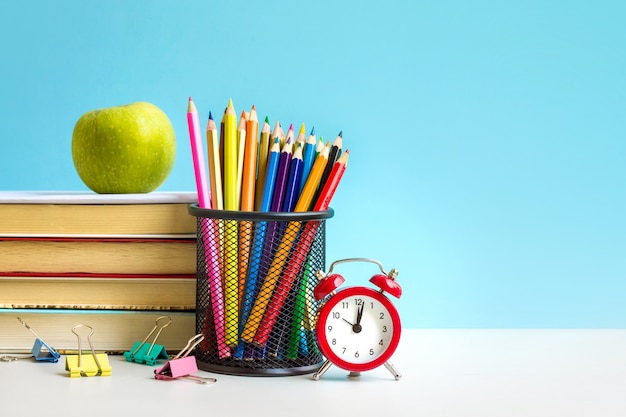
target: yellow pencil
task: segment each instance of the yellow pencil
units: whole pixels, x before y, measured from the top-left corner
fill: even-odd
[[[225,312],[226,344],[230,346],[236,346],[238,342],[238,223],[234,220],[225,220],[225,268],[224,272],[225,286]],[[238,210],[236,191],[238,153],[237,152],[237,117],[231,99],[226,110],[224,118],[224,204],[225,210]]]
[[[219,135],[216,124],[210,112],[206,132],[207,138],[208,160],[210,180],[211,191],[212,209],[223,210],[223,195],[221,162],[219,152]]]
[[[242,335],[242,339],[247,342],[252,343],[277,283],[288,257],[283,255],[274,257],[262,286],[253,306],[248,319],[244,327]],[[329,147],[327,145],[317,157],[306,182],[303,191],[298,200],[293,212],[302,212],[307,211],[311,205],[314,194],[317,189],[328,160]],[[288,254],[294,243],[301,225],[300,221],[293,221],[289,223],[277,250],[275,254]]]
[[[305,125],[303,122],[302,124],[298,134],[296,138],[296,144],[299,144],[304,145],[306,141],[306,134]]]

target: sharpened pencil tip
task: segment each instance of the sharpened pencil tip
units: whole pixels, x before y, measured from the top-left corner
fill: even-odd
[[[340,137],[342,137],[342,131],[340,131],[338,135]]]
[[[269,124],[269,120],[268,116],[266,116],[264,121],[266,121],[264,122]]]
[[[213,120],[212,114],[210,110],[209,114],[209,118],[208,116],[209,120]]]
[[[316,133],[314,133],[315,131],[315,127],[312,127],[311,131],[310,136],[312,136]]]

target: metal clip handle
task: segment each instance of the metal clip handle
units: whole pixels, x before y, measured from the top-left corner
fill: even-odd
[[[188,356],[198,344],[204,340],[204,335],[202,334],[197,334],[188,341],[186,345],[173,359],[179,359],[179,358]]]
[[[101,365],[97,357],[91,338],[95,330],[89,325],[78,324],[72,328],[72,332],[77,336],[78,340],[78,367],[82,369],[82,355],[81,338],[80,334],[75,331],[81,327],[85,327],[91,329],[87,337],[88,342],[92,355],[97,366],[100,372],[102,371]]]
[[[155,325],[148,335],[144,339],[130,354],[131,358],[138,352],[140,348],[144,345],[154,332],[158,330],[158,331],[153,340],[146,354],[149,355],[157,340],[164,328],[170,325],[172,321],[171,317],[167,316],[160,316],[155,320]],[[168,320],[165,324],[160,324],[161,320]]]

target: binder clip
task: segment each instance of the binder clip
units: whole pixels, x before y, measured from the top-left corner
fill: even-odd
[[[80,324],[73,327],[72,331],[78,338],[78,355],[66,355],[66,370],[70,372],[70,377],[93,376],[110,376],[112,370],[109,364],[107,353],[96,353],[91,340],[94,331],[92,327],[87,325]],[[90,329],[90,333],[87,337],[91,352],[91,355],[87,354],[83,356],[81,345],[81,335],[75,331],[81,327],[86,327]]]
[[[164,328],[170,325],[172,320],[169,316],[161,316],[156,319],[154,327],[142,342],[135,342],[131,350],[124,352],[124,356],[128,362],[144,363],[148,365],[155,365],[159,359],[167,360],[168,356],[165,347],[156,343],[157,340]],[[159,329],[151,344],[147,346],[146,342],[157,329]],[[160,324],[164,319],[168,320],[165,324]]]
[[[36,337],[36,339],[31,351],[33,355],[37,361],[46,362],[50,362],[57,363],[61,355],[54,349],[43,341],[31,327],[27,324],[19,317],[16,318]]]
[[[173,358],[166,363],[161,368],[154,371],[156,380],[171,380],[179,378],[189,379],[202,384],[213,383],[217,381],[215,378],[207,378],[191,375],[192,374],[198,371],[197,363],[195,356],[189,356],[190,352],[204,339],[204,335],[198,334],[190,339],[185,347]]]

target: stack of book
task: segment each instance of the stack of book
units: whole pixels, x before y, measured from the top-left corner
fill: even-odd
[[[19,317],[47,343],[62,352],[77,350],[78,338],[71,330],[75,325],[84,324],[95,329],[92,338],[95,349],[115,353],[127,352],[136,341],[142,341],[154,327],[159,317],[168,315],[173,321],[160,335],[158,343],[173,351],[181,350],[195,333],[196,252],[196,218],[188,213],[188,205],[197,201],[196,192],[154,192],[146,194],[116,195],[102,195],[86,192],[30,192],[0,191],[0,329],[0,352],[28,352],[34,344],[34,337],[17,318]]]

